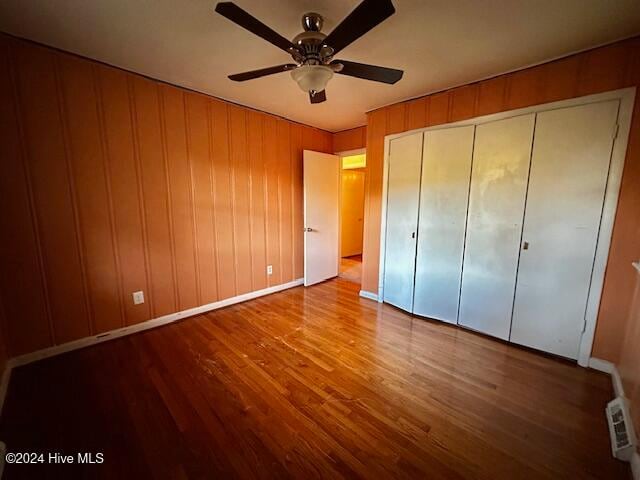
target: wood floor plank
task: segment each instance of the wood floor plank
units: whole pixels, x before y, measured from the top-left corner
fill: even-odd
[[[4,478],[146,478],[164,479],[259,478],[541,479],[572,478],[596,479],[629,478],[628,466],[611,458],[604,408],[613,395],[609,376],[441,323],[417,318],[392,307],[358,297],[358,284],[340,278],[308,288],[299,287],[15,369],[0,422],[0,437],[11,451],[104,452],[105,462],[99,465],[7,465]]]

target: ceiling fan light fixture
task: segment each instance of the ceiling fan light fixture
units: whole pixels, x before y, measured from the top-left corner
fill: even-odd
[[[303,65],[291,71],[291,75],[303,92],[319,92],[325,90],[327,84],[332,77],[334,72],[329,66],[321,65]]]
[[[334,73],[387,84],[394,84],[402,78],[403,71],[385,67],[334,59],[334,55],[364,35],[396,12],[391,0],[360,0],[360,4],[327,35],[321,31],[323,27],[323,16],[312,12],[305,13],[302,18],[303,31],[290,40],[282,36],[241,8],[230,1],[223,1],[216,4],[215,11],[232,22],[291,55],[293,62],[227,76],[231,81],[242,82],[291,70],[291,76],[296,82],[301,90],[308,93],[310,104],[324,103],[327,99],[325,88]]]

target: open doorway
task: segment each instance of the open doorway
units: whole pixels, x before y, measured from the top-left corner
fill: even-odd
[[[366,162],[366,152],[362,149],[334,155],[307,150],[303,151],[304,271],[304,286],[310,286],[338,276],[360,285],[362,276],[362,264]]]
[[[355,283],[361,284],[362,272],[362,262],[365,186],[366,170],[366,154],[364,150],[341,154],[340,228],[340,259],[339,276]]]

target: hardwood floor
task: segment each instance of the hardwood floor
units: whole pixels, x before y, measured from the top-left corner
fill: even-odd
[[[7,465],[4,478],[308,478],[421,478],[438,479],[629,478],[628,466],[611,458],[603,407],[612,396],[610,380],[606,375],[511,346],[457,328],[409,316],[392,307],[357,297],[359,285],[339,279],[305,289],[300,287],[15,369],[0,425],[0,436],[10,452],[103,452],[105,461],[100,465]]]
[[[356,255],[348,257],[342,257],[340,260],[340,268],[339,277],[352,282],[356,283],[360,285],[362,276],[362,255]]]

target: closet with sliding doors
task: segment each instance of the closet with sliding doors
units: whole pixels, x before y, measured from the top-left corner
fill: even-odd
[[[612,95],[596,96],[495,115],[391,137],[386,140],[386,187],[381,256],[381,300],[417,315],[458,325],[508,341],[577,360],[589,308],[597,310],[604,266],[607,254],[616,199],[622,166],[612,165],[622,100]]]

